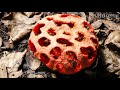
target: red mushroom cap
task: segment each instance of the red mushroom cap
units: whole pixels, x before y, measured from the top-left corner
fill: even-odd
[[[98,42],[98,41],[95,35],[94,34],[94,30],[92,27],[86,20],[79,16],[72,14],[54,14],[56,15],[47,16],[36,23],[32,31],[28,42],[28,46],[31,51],[33,51],[34,56],[40,60],[45,65],[49,68],[60,73],[65,74],[72,74],[76,73],[85,68],[91,66],[95,59],[97,54]]]

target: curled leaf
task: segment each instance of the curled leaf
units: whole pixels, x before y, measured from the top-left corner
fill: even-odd
[[[115,23],[112,21],[106,20],[102,20],[106,27],[110,30],[120,30],[120,25]]]
[[[109,42],[115,43],[119,43],[120,45],[120,31],[119,30],[117,31],[118,30],[111,32],[105,42],[105,45],[111,43]]]

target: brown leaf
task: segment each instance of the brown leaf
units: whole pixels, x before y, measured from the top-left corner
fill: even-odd
[[[5,66],[0,66],[0,78],[7,78],[7,71]]]
[[[80,12],[81,17],[83,17],[86,21],[86,17],[87,18],[85,13],[84,12]]]
[[[14,42],[15,42],[22,38],[31,32],[32,29],[36,21],[37,21],[41,18],[39,16],[41,15],[34,15],[34,17],[30,18],[29,18],[25,15],[20,12],[13,12],[13,19],[11,20],[2,20],[3,23],[7,26],[8,26],[9,30],[10,30],[10,34],[11,38],[13,41]]]
[[[4,16],[1,18],[4,20],[11,20],[13,17],[13,13],[11,12],[9,13],[4,13]]]
[[[56,74],[51,73],[52,78],[57,78],[56,75]]]
[[[0,48],[2,45],[2,38],[0,36]]]
[[[102,52],[103,58],[102,56],[103,60],[103,63],[104,61],[105,65],[109,64],[109,67],[108,65],[107,69],[109,72],[113,72],[117,70],[120,70],[120,56],[116,55],[115,53],[111,51],[107,48],[103,50],[101,50]]]
[[[106,38],[105,45],[111,43],[112,41],[112,43],[117,45],[120,46],[120,31],[118,30],[119,31],[116,30],[112,32],[111,32],[107,39]]]
[[[37,74],[30,74],[29,73],[28,78],[46,78],[42,76],[43,75]]]
[[[39,67],[41,63],[40,60],[36,59],[30,51],[28,49],[28,52],[26,54],[26,60],[29,67],[30,68],[33,70],[35,70]]]
[[[110,30],[120,30],[120,24],[117,24],[112,21],[106,20],[102,20],[106,27]]]
[[[24,56],[26,54],[26,50],[23,52],[16,52],[14,51],[10,53],[4,54],[4,55],[0,60],[0,66],[3,66],[8,67],[8,73],[12,72],[16,72],[17,71],[19,66],[20,66]]]
[[[93,12],[89,12],[88,21],[90,23],[92,23],[93,22],[95,18],[95,14]]]
[[[9,76],[9,78],[16,78],[20,77],[23,73],[21,69],[20,71],[10,73]]]
[[[31,17],[36,13],[34,12],[24,12],[24,13],[27,17]]]
[[[105,49],[101,49],[103,61],[104,64],[107,65],[109,64],[108,68],[107,66],[107,71],[112,72],[117,72],[114,74],[119,75],[120,75],[119,71],[120,73],[120,57],[119,53],[120,47],[120,31],[119,30],[115,30],[111,32],[105,41],[104,45],[105,47]]]
[[[96,21],[91,24],[94,29],[98,29],[102,24],[102,20],[98,20]]]

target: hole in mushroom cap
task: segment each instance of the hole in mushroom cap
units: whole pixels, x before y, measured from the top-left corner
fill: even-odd
[[[49,35],[53,36],[57,34],[56,33],[54,29],[53,28],[49,28],[51,29],[47,29],[49,30],[47,31]]]
[[[62,24],[66,24],[71,28],[73,28],[74,24],[74,22],[67,22],[56,20],[54,20],[54,22],[57,26],[61,26]]]
[[[70,16],[70,14],[63,14],[59,17],[65,17]]]
[[[70,22],[66,24],[71,28],[75,27],[74,26],[74,22]]]
[[[28,42],[28,47],[31,51],[36,52],[36,49],[34,45],[30,39]]]
[[[89,22],[84,21],[83,24],[85,28],[89,29],[90,27],[91,26],[87,23]]]
[[[71,67],[75,68],[77,64],[77,62],[73,60],[69,60],[69,63],[73,66]]]
[[[62,50],[58,47],[54,47],[50,52],[51,55],[52,53],[53,57],[53,58],[57,59],[61,54]]]
[[[91,37],[90,39],[91,39],[93,43],[98,44],[98,42],[96,38]]]
[[[40,59],[43,63],[47,64],[48,63],[50,59],[45,53],[41,53],[40,55]]]
[[[66,51],[67,59],[70,60],[74,60],[72,59],[77,60],[77,56],[76,56],[75,52],[71,51]]]
[[[93,34],[94,34],[94,30],[90,24],[88,22],[84,21],[83,24],[86,29]]]
[[[63,21],[55,20],[54,19],[54,23],[58,26],[60,26],[65,23]]]
[[[81,41],[84,39],[84,34],[80,33],[78,33],[78,37],[74,39],[80,42]]]
[[[73,44],[73,43],[66,39],[62,38],[58,38],[57,41],[57,42],[61,44],[65,44],[67,46],[72,46]]]
[[[63,14],[59,17],[65,17],[72,16],[78,18],[80,17],[78,15],[68,14]]]
[[[69,32],[63,32],[63,34],[67,35],[71,35],[70,34]]]
[[[41,46],[45,46],[46,48],[49,44],[50,46],[50,40],[45,37],[43,37],[39,39],[38,42],[40,45]]]
[[[34,28],[33,30],[35,35],[41,34],[41,32],[40,28],[44,27],[46,25],[42,23],[40,24],[39,22]]]
[[[89,46],[90,47],[81,47],[80,49],[82,54],[88,55],[88,59],[91,59],[92,58],[94,54],[93,47]]]

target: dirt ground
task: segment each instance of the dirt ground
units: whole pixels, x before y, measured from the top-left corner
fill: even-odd
[[[80,78],[78,79],[89,78],[93,79],[100,78],[120,78],[120,12],[0,12],[0,20],[1,18],[0,25],[0,78]],[[99,46],[96,59],[92,66],[81,71],[73,75],[63,75],[53,71],[49,69],[45,66],[38,60],[35,58],[29,50],[27,46],[28,41],[30,34],[31,31],[37,21],[48,15],[58,14],[56,13],[69,13],[78,15],[86,19],[93,27],[95,31],[95,35],[96,35],[99,41]]]

